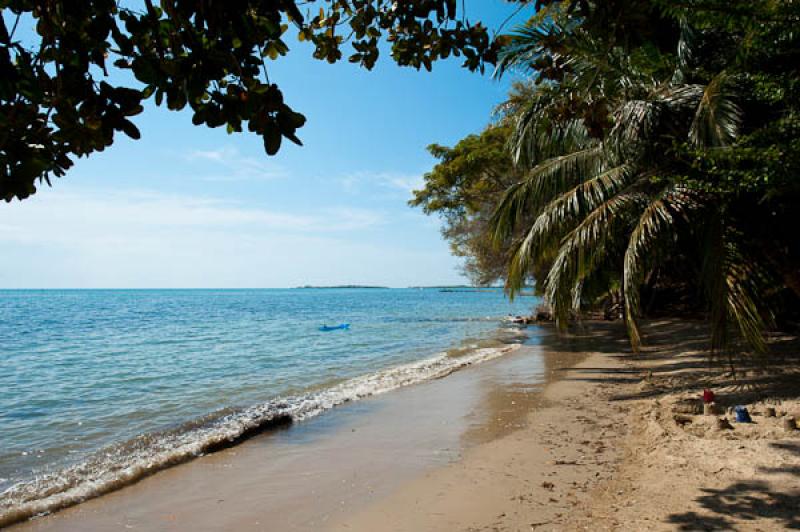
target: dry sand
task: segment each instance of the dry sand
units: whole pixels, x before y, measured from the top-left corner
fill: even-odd
[[[639,356],[626,355],[620,325],[593,323],[587,333],[560,343],[562,349],[586,349],[588,357],[544,390],[545,405],[530,412],[525,428],[470,450],[462,460],[409,482],[388,497],[334,524],[333,531],[384,531],[675,530],[773,530],[800,529],[800,431],[784,432],[781,418],[759,416],[771,405],[780,414],[800,412],[798,375],[789,370],[777,375],[750,370],[734,379],[723,370],[707,367],[704,330],[699,324],[663,320],[647,326],[649,347]],[[733,423],[733,429],[717,430],[717,416],[676,413],[687,399],[696,401],[705,385],[716,391],[721,408],[744,403],[754,415],[752,424]],[[797,342],[789,341],[775,349],[779,355],[789,354],[784,368],[797,368]]]

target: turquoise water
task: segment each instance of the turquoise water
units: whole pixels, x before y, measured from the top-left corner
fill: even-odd
[[[139,475],[203,452],[222,442],[234,440],[280,415],[302,420],[341,403],[434,377],[462,364],[479,362],[498,353],[484,338],[502,335],[504,315],[529,313],[535,302],[531,297],[509,302],[500,292],[442,291],[434,289],[298,289],[292,290],[112,290],[0,291],[0,492],[0,517],[24,503],[41,512],[64,504],[65,498],[92,496],[85,483],[91,481],[92,489],[134,479]],[[351,330],[319,332],[320,324],[351,323]]]

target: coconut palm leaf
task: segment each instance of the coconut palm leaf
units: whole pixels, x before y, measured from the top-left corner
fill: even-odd
[[[694,111],[694,109],[699,103],[705,90],[704,86],[697,84],[682,84],[678,85],[665,85],[654,88],[653,97],[666,106],[674,113],[681,113],[688,110]]]
[[[565,227],[573,224],[576,219],[586,215],[630,183],[632,176],[631,168],[626,164],[609,169],[581,183],[565,192],[546,205],[534,222],[527,234],[523,245],[529,252],[533,252],[533,247],[543,245],[548,241],[560,239]]]
[[[731,322],[737,326],[741,338],[758,353],[763,354],[767,351],[765,331],[774,324],[774,316],[763,295],[775,284],[767,267],[757,259],[757,254],[744,252],[734,229],[726,223],[724,213],[716,211],[708,221],[704,249],[704,282],[710,307],[712,353],[717,355],[727,353],[733,367],[729,326]]]
[[[624,258],[623,275],[623,288],[626,320],[632,348],[637,353],[641,344],[641,337],[638,321],[640,314],[640,288],[647,269],[656,259],[655,253],[658,245],[668,241],[675,233],[675,224],[678,217],[686,219],[690,212],[700,206],[692,191],[683,186],[669,184],[644,210],[631,234]]]
[[[740,251],[735,242],[731,241],[727,245],[728,253],[726,260],[727,270],[726,275],[727,295],[726,302],[728,310],[738,327],[741,335],[758,353],[762,354],[767,351],[765,332],[767,328],[773,325],[773,316],[763,297],[764,293],[768,286],[775,286],[770,281],[767,270],[759,266],[757,262],[747,258]]]
[[[624,160],[635,156],[647,139],[651,139],[663,108],[657,101],[643,100],[630,100],[622,103],[614,112],[614,126],[610,132],[607,145],[612,148],[617,157]]]
[[[499,77],[511,70],[532,72],[535,77],[539,75],[534,69],[534,65],[545,57],[550,57],[555,61],[561,58],[561,54],[552,52],[564,47],[559,43],[568,37],[569,30],[557,22],[550,20],[536,25],[527,25],[519,26],[508,36],[509,42],[499,54],[494,76]]]
[[[745,257],[735,240],[731,239],[725,242],[724,272],[725,288],[725,298],[724,302],[728,316],[735,322],[743,339],[759,353],[764,354],[767,350],[765,332],[773,323],[773,316],[763,297],[769,286],[775,286],[771,282],[766,269],[761,267],[754,259]],[[716,346],[722,350],[728,346],[724,344]]]
[[[490,221],[495,240],[507,242],[524,220],[530,224],[515,243],[509,261],[507,289],[512,295],[534,271],[550,266],[543,280],[544,295],[561,327],[572,312],[581,308],[585,299],[613,291],[622,295],[632,346],[637,350],[642,342],[638,322],[641,313],[640,288],[660,257],[672,250],[701,261],[711,312],[712,342],[715,349],[726,344],[729,325],[736,323],[740,334],[758,350],[764,349],[763,332],[770,319],[762,295],[767,284],[766,270],[738,247],[742,242],[728,227],[714,220],[713,194],[688,191],[684,182],[694,183],[691,148],[714,149],[726,148],[738,139],[742,118],[732,74],[703,69],[698,63],[709,42],[707,29],[696,30],[683,18],[675,18],[680,27],[676,50],[671,54],[658,47],[635,47],[635,52],[612,36],[588,30],[578,19],[554,21],[545,17],[516,33],[500,57],[497,76],[513,68],[533,73],[533,89],[528,106],[515,105],[514,131],[509,146],[517,165],[531,168],[528,178],[508,189]],[[709,238],[700,251],[683,240],[698,238],[705,230]],[[710,69],[719,69],[721,60],[710,63]]]
[[[532,106],[517,118],[514,131],[510,140],[510,145],[513,158],[516,164],[528,167],[532,167],[546,159],[583,149],[597,142],[590,138],[582,121],[576,120],[571,120],[565,123],[553,123],[548,116],[548,110],[543,106]]]
[[[676,67],[672,79],[673,84],[680,84],[684,82],[695,54],[697,36],[696,32],[687,21],[685,16],[681,16],[679,22],[680,26],[680,30],[676,53]]]
[[[504,194],[490,222],[495,240],[502,241],[508,237],[518,225],[526,212],[536,212],[552,198],[580,180],[582,176],[593,176],[599,171],[603,163],[602,147],[598,144],[588,148],[544,161],[531,170],[525,180],[511,186]]]
[[[627,192],[615,195],[589,213],[583,221],[563,239],[556,257],[545,281],[545,296],[550,303],[558,325],[562,328],[566,325],[570,310],[573,306],[575,285],[588,276],[605,253],[605,243],[618,222],[624,222],[630,212],[645,207],[648,197],[640,192]]]
[[[702,149],[728,146],[737,138],[742,120],[742,113],[741,109],[734,100],[734,95],[731,89],[729,76],[723,71],[714,77],[705,88],[703,95],[697,107],[688,135],[691,142],[697,147]]]

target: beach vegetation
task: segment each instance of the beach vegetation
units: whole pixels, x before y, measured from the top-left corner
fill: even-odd
[[[498,123],[477,134],[467,136],[452,147],[435,144],[428,146],[428,152],[439,161],[432,170],[425,175],[425,187],[414,192],[414,198],[408,202],[411,206],[419,207],[427,214],[438,214],[442,220],[442,234],[449,243],[453,254],[464,259],[463,272],[475,286],[486,286],[505,278],[506,265],[509,258],[509,245],[496,246],[489,235],[488,227],[498,200],[506,189],[522,178],[522,174],[513,163],[506,148],[512,132],[512,125]]]
[[[619,0],[611,2],[543,2],[531,20],[508,36],[496,67],[498,76],[514,74],[529,82],[524,98],[515,93],[501,123],[511,130],[505,150],[519,178],[497,197],[487,232],[499,248],[506,249],[505,287],[512,296],[533,277],[560,327],[582,312],[609,301],[620,301],[634,350],[641,346],[642,295],[673,290],[690,291],[709,319],[714,352],[725,350],[733,337],[742,338],[758,353],[766,350],[765,332],[796,308],[800,295],[800,247],[792,214],[800,192],[799,97],[800,81],[795,65],[800,63],[800,3],[768,0],[740,3],[700,0],[678,3],[656,0]],[[427,175],[426,191],[435,180],[436,172]]]

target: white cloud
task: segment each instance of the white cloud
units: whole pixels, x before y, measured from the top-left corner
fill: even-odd
[[[420,175],[406,176],[396,175],[394,176],[390,176],[386,182],[386,185],[392,187],[408,192],[421,189],[424,185],[424,178]]]
[[[416,284],[415,273],[402,265],[428,264],[418,274],[428,276],[433,266],[430,252],[405,249],[402,244],[368,242],[369,231],[386,223],[381,212],[347,206],[332,207],[310,212],[285,213],[206,197],[184,197],[139,190],[102,193],[44,189],[30,199],[0,206],[0,245],[4,250],[4,259],[0,264],[0,287],[213,287],[284,286],[346,282],[383,284],[390,275],[397,284]]]
[[[222,162],[226,157],[228,149],[223,148],[216,150],[196,150],[190,151],[187,155],[188,160],[207,160],[217,162]]]
[[[356,283],[398,286],[458,282],[457,260],[450,256],[445,245],[439,243],[436,228],[420,232],[422,226],[414,224],[412,238],[397,237],[397,224],[390,224],[381,211],[343,206],[300,212],[281,212],[208,197],[185,197],[144,190],[78,192],[45,188],[28,200],[0,206],[0,243],[5,253],[0,265],[0,287],[245,287]]]
[[[278,231],[284,233],[330,233],[365,229],[384,223],[380,212],[349,207],[335,207],[322,209],[312,213],[289,213],[245,206],[239,203],[203,197],[180,196],[137,190],[121,192],[80,193],[45,190],[29,200],[10,204],[0,209],[0,240],[37,241],[44,239],[72,239],[76,234],[83,240],[114,235],[119,232],[194,229],[205,231],[214,230],[253,232]]]
[[[282,167],[266,157],[259,158],[244,155],[234,146],[223,146],[217,149],[207,150],[192,150],[182,156],[196,171],[200,171],[198,178],[207,181],[236,181],[259,180],[270,180],[283,178],[288,176],[288,172]]]
[[[361,208],[347,207],[335,207],[323,209],[321,213],[328,222],[323,226],[320,222],[318,231],[348,231],[367,228],[385,224],[386,222],[382,214],[376,211]]]
[[[423,173],[416,174],[412,174],[396,172],[370,172],[362,171],[349,174],[338,179],[344,190],[348,192],[359,192],[363,188],[367,186],[376,186],[385,189],[389,189],[398,192],[402,192],[404,196],[410,197],[410,193],[414,190],[420,190],[424,185],[424,180]]]

